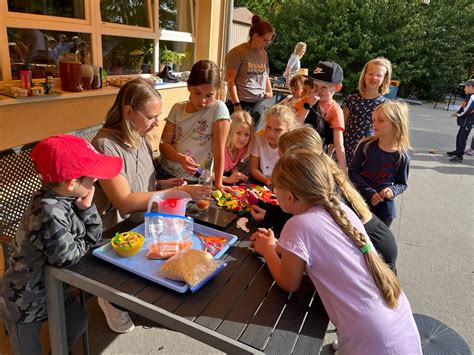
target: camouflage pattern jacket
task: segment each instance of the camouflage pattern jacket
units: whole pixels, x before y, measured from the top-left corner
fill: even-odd
[[[75,198],[58,196],[52,191],[44,187],[35,193],[26,212],[23,217],[19,229],[13,242],[9,265],[0,283],[0,317],[15,322],[28,323],[43,320],[47,317],[46,297],[44,275],[44,264],[66,267],[77,263],[101,237],[102,225],[100,217],[94,204],[88,208],[80,211],[74,203]]]

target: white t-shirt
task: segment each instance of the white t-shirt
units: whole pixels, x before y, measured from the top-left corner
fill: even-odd
[[[173,106],[165,121],[175,124],[175,131],[172,145],[178,152],[192,157],[195,161],[203,169],[210,169],[213,157],[212,146],[212,129],[215,122],[222,119],[230,120],[229,112],[226,106],[222,101],[216,100],[213,104],[197,112],[191,113],[186,112],[186,107],[187,101],[178,103]],[[174,177],[181,177],[191,181],[198,181],[195,177],[185,173],[181,165],[177,162],[169,160],[161,154],[160,161],[162,168]]]
[[[257,133],[251,150],[251,155],[260,158],[260,169],[263,174],[267,177],[271,177],[273,169],[277,162],[279,158],[278,151],[278,147],[274,149],[270,147],[264,135]]]

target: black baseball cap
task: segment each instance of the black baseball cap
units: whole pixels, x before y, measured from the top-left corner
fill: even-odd
[[[343,80],[343,71],[340,65],[333,61],[320,61],[312,72],[309,73],[309,78],[319,81],[336,84],[341,84]]]

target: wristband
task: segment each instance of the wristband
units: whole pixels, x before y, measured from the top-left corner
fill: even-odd
[[[237,102],[232,105],[235,107],[241,106],[241,103],[239,102]]]
[[[303,104],[303,108],[307,109],[305,110],[310,110],[313,106],[312,107],[309,103],[306,102]]]

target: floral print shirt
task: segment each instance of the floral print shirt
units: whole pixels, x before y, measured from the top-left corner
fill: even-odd
[[[353,156],[358,143],[359,143],[362,138],[372,136],[373,134],[372,114],[376,107],[387,100],[383,95],[372,99],[365,99],[358,93],[347,95],[341,107],[346,107],[349,111],[349,116],[346,125],[344,135],[344,144],[347,164],[348,166]]]

